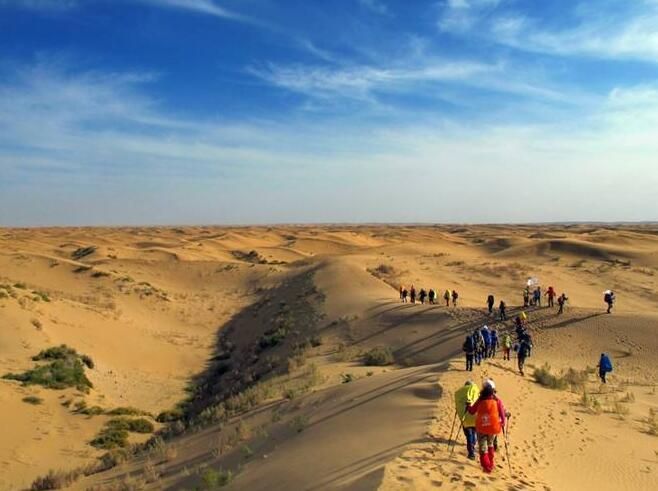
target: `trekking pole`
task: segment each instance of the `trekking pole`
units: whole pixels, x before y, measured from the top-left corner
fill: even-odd
[[[462,433],[464,429],[463,426],[463,422],[465,418],[466,414],[464,414],[464,415],[460,420],[460,424],[457,435],[456,435],[450,452],[450,456],[452,456],[454,452],[460,433]]]
[[[512,475],[512,470],[509,455],[508,441],[509,425],[510,416],[508,419],[505,430],[503,433],[506,453],[506,458],[508,462],[508,464],[510,475]]]
[[[457,411],[455,411],[452,425],[450,433],[450,437],[448,441],[447,446],[449,448],[451,444],[453,434],[456,421],[457,417]]]

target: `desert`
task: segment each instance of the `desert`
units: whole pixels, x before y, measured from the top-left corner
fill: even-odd
[[[150,227],[3,229],[0,235],[0,389],[3,436],[0,448],[0,489],[39,489],[39,479],[75,489],[410,489],[625,489],[652,489],[658,465],[656,352],[658,232],[653,225],[572,225],[456,226],[404,225],[229,227]],[[465,436],[454,429],[454,394],[468,379],[479,384],[491,377],[511,414],[505,449],[501,442],[494,472],[487,474],[465,456]],[[534,347],[521,377],[514,356],[507,362],[500,353],[464,371],[463,338],[486,324],[513,335],[515,316],[525,312]],[[563,313],[544,305],[523,307],[523,293],[528,277],[569,297]],[[437,302],[400,302],[399,287],[438,291]],[[606,385],[599,381],[595,369],[601,352],[609,353],[615,366]],[[507,303],[508,321],[486,311],[489,293]],[[602,292],[613,289],[617,298],[612,313],[607,315]],[[441,297],[446,289],[459,291],[458,304],[446,307]],[[52,364],[59,361],[75,374],[59,378]]]

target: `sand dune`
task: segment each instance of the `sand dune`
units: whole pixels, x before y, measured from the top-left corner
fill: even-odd
[[[233,471],[232,489],[410,489],[484,487],[495,489],[581,489],[592,482],[602,489],[650,489],[656,470],[656,438],[647,434],[644,420],[655,407],[655,328],[658,311],[658,233],[649,227],[520,226],[418,227],[405,226],[303,227],[250,228],[186,227],[0,230],[0,374],[22,372],[39,364],[30,359],[41,351],[63,343],[92,358],[95,368],[84,370],[94,387],[87,394],[73,388],[57,390],[0,379],[0,415],[11,424],[0,445],[0,489],[19,489],[47,471],[93,464],[106,452],[88,445],[112,416],[84,414],[75,404],[101,408],[134,407],[156,416],[183,401],[183,421],[154,426],[178,435],[167,444],[176,449],[161,459],[143,457],[76,481],[76,489],[117,486],[120,481],[149,480],[148,489],[196,487],[210,468]],[[597,395],[603,408],[623,403],[629,414],[592,414],[578,404],[581,394],[547,389],[517,375],[501,359],[482,367],[473,377],[494,376],[514,411],[511,476],[504,462],[490,478],[459,453],[446,456],[445,441],[452,413],[450,396],[465,378],[457,360],[464,334],[487,321],[483,301],[492,292],[516,313],[527,276],[536,276],[571,298],[565,317],[544,309],[530,314],[538,347],[532,365],[550,362],[553,370],[592,367],[600,350],[610,352],[619,365],[609,389]],[[397,285],[459,290],[460,307],[400,304],[397,299]],[[384,347],[394,363],[381,367],[364,365],[364,353]],[[615,288],[619,299],[613,316],[602,316],[602,290]],[[128,441],[137,444],[149,436],[131,433]],[[21,400],[29,395],[43,399],[35,406]],[[612,401],[633,391],[633,402]],[[593,378],[589,382],[591,394],[602,391]]]

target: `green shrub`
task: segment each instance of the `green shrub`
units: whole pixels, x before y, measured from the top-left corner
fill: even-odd
[[[184,415],[183,410],[176,408],[178,409],[169,410],[161,412],[156,418],[156,421],[163,423],[171,422],[182,419]]]
[[[19,289],[27,289],[27,285],[23,282],[18,282],[14,284],[13,287]]]
[[[90,416],[95,416],[104,414],[104,409],[99,406],[93,406],[89,407],[85,407],[79,410],[78,413]]]
[[[394,362],[394,358],[391,349],[388,347],[376,347],[365,353],[364,358],[364,362],[366,366],[384,366],[392,364]]]
[[[91,440],[90,444],[96,448],[111,450],[117,448],[125,448],[128,444],[128,438],[129,434],[127,430],[115,428],[107,427],[101,431],[97,437]]]
[[[206,469],[202,475],[202,482],[204,489],[209,490],[213,490],[227,485],[231,482],[233,477],[231,471],[225,471],[221,469],[217,470],[211,469]]]
[[[148,412],[132,407],[120,407],[112,409],[106,412],[107,415],[114,416],[144,416],[142,415],[148,416],[149,414]]]
[[[22,399],[23,402],[34,405],[38,405],[42,404],[43,400],[42,398],[35,396],[27,396]]]
[[[570,388],[573,390],[579,390],[585,387],[588,374],[586,370],[578,371],[570,367],[566,372],[559,376],[552,374],[550,365],[545,364],[541,367],[537,368],[533,371],[533,377],[537,383],[545,387],[557,390],[563,390]]]
[[[81,361],[77,358],[68,358],[64,359],[58,359],[46,365],[39,366],[20,374],[9,373],[2,377],[6,379],[19,381],[26,385],[41,385],[48,388],[59,390],[70,387],[74,387],[83,392],[87,392],[93,385],[86,376],[84,372],[84,367]]]
[[[111,429],[120,430],[124,430],[135,433],[151,433],[155,430],[153,423],[144,418],[130,419],[121,417],[119,418],[112,418],[106,422],[106,427]]]
[[[46,292],[39,291],[35,291],[34,293],[36,297],[37,298],[45,302],[50,302],[51,300],[49,296]]]

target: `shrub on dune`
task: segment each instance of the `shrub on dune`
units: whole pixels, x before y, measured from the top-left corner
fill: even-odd
[[[364,358],[364,362],[366,366],[383,366],[390,365],[394,362],[394,358],[391,349],[387,347],[376,347],[365,353]]]

